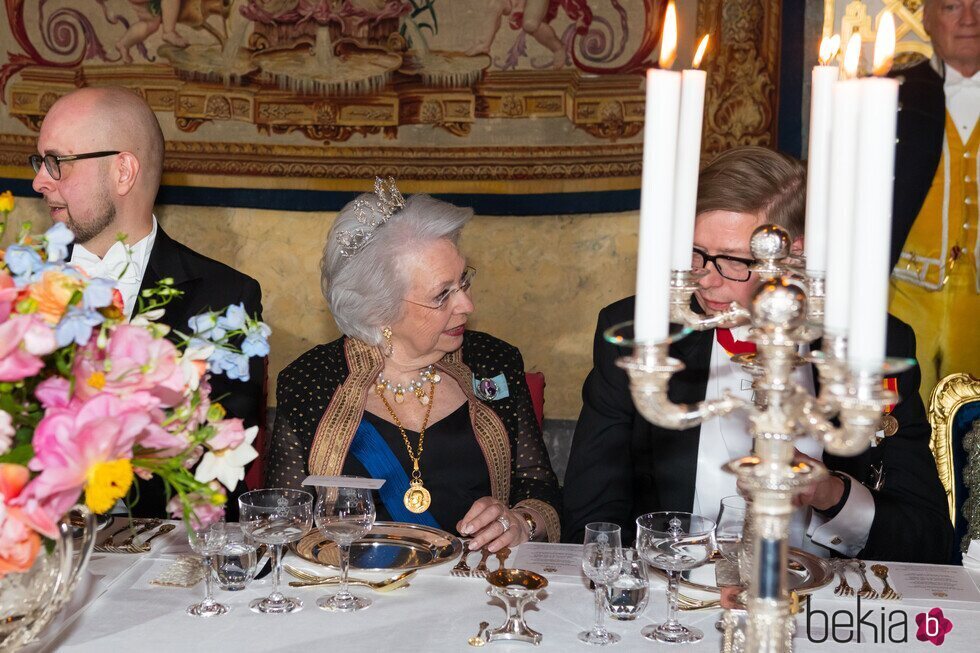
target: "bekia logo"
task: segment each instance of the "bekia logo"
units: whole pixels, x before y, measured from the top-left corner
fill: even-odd
[[[953,626],[952,622],[945,617],[941,609],[937,607],[932,609],[927,613],[921,613],[916,615],[915,620],[918,627],[916,637],[919,641],[930,642],[938,647],[943,644],[946,634],[952,630]]]
[[[809,641],[817,644],[829,641],[837,643],[901,644],[909,642],[909,623],[908,614],[901,610],[889,610],[882,606],[863,609],[861,597],[856,598],[855,610],[840,610],[826,611],[812,607],[812,597],[806,596],[806,636]],[[953,628],[952,622],[945,617],[941,609],[937,607],[915,616],[917,640],[939,646],[943,644],[946,636]]]

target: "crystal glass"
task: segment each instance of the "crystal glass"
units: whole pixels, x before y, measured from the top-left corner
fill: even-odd
[[[364,609],[371,605],[371,599],[351,595],[348,586],[349,557],[351,545],[370,531],[375,521],[376,513],[370,489],[343,487],[318,487],[315,511],[315,522],[321,533],[336,544],[340,553],[341,578],[339,591],[332,595],[320,597],[316,604],[323,610],[337,612],[350,612]]]
[[[584,573],[595,584],[595,624],[591,630],[578,633],[578,640],[594,645],[606,645],[618,642],[621,638],[618,634],[610,632],[604,626],[605,603],[604,598],[606,584],[614,581],[620,576],[623,558],[621,542],[621,530],[618,525],[604,522],[595,522],[586,524],[582,563]]]
[[[721,500],[715,536],[719,552],[732,564],[738,565],[738,554],[742,540],[747,511],[745,499],[737,494],[725,497]]]
[[[648,603],[649,589],[649,582],[646,564],[639,556],[635,549],[627,548],[623,550],[623,558],[620,572],[617,578],[606,585],[605,590],[606,608],[611,618],[624,621],[636,619],[642,612]]]
[[[243,531],[255,541],[269,545],[273,559],[273,592],[267,598],[253,600],[249,605],[251,611],[263,613],[289,613],[302,609],[304,603],[299,599],[284,596],[280,591],[282,556],[283,545],[302,538],[311,527],[314,501],[310,493],[298,490],[276,488],[249,491],[239,497],[240,521]]]
[[[214,558],[215,570],[219,587],[227,591],[239,591],[245,589],[256,573],[257,557],[257,548],[253,540],[243,532],[240,526],[229,524],[226,529],[227,539],[224,545]]]
[[[204,527],[192,520],[188,525],[188,540],[191,547],[194,551],[203,557],[205,569],[205,581],[206,595],[204,601],[186,608],[187,614],[199,617],[211,617],[223,615],[228,612],[228,608],[214,600],[212,596],[212,579],[213,569],[212,558],[220,552],[226,541],[227,535],[225,522],[217,522]]]
[[[667,594],[669,609],[668,620],[659,626],[648,626],[640,632],[647,639],[669,643],[692,643],[700,641],[704,634],[696,628],[684,626],[677,621],[677,598],[680,573],[704,564],[715,548],[714,535],[715,521],[685,512],[657,512],[640,516],[637,520],[637,530],[636,547],[641,557],[650,564],[667,572],[668,579]]]

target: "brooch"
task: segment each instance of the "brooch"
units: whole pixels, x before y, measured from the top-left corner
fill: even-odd
[[[509,397],[509,389],[504,374],[499,374],[491,378],[477,379],[474,375],[473,382],[473,390],[477,397],[485,401],[494,401],[503,399]]]

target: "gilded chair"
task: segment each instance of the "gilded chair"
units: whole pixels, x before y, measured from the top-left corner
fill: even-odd
[[[980,380],[968,374],[958,373],[942,378],[933,391],[928,412],[932,430],[930,448],[935,458],[940,478],[946,492],[950,514],[960,546],[954,554],[952,562],[959,563],[971,539],[980,539]]]

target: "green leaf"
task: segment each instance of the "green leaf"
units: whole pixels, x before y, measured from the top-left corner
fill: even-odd
[[[13,447],[6,453],[0,456],[0,463],[9,463],[21,465],[26,465],[34,456],[34,450],[32,445],[28,443]]]

